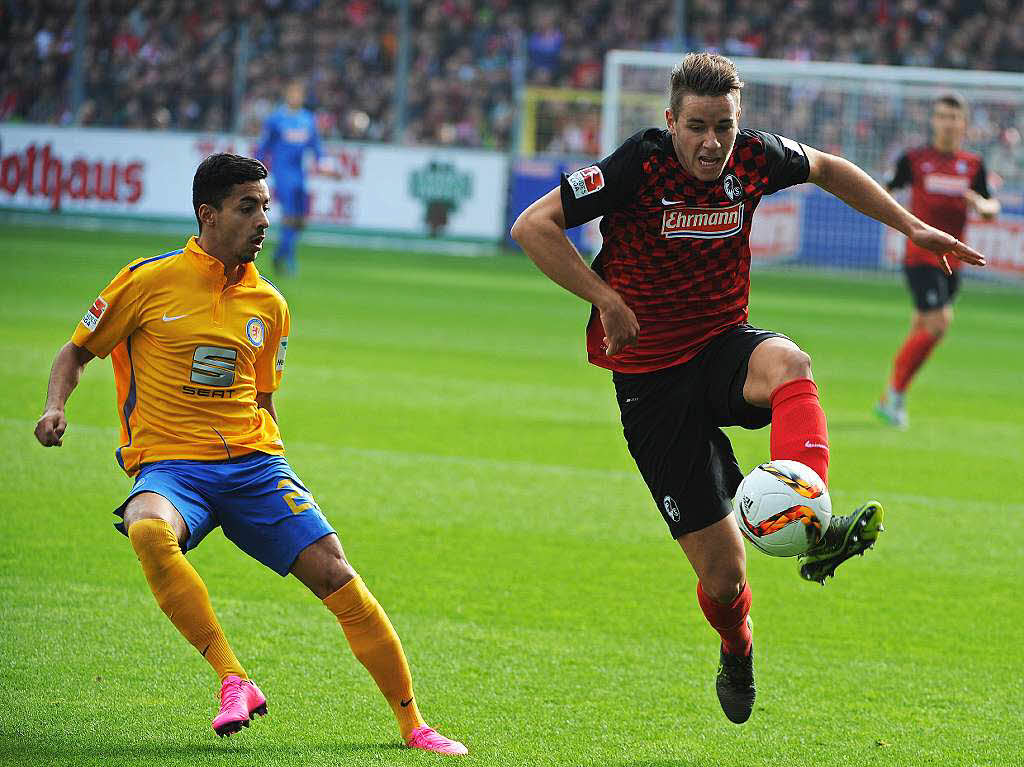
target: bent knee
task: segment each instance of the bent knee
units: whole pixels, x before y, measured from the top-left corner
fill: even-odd
[[[812,378],[810,356],[789,340],[780,338],[768,340],[757,347],[752,354],[748,363],[747,377],[743,389],[743,396],[747,402],[762,407],[768,407],[775,391],[781,386],[795,380]]]
[[[811,377],[811,357],[801,349],[797,347],[786,348],[780,356],[779,365],[779,384],[798,379]]]
[[[187,526],[179,513],[167,499],[155,493],[146,492],[134,496],[127,505],[123,515],[123,524],[125,532],[131,539],[131,528],[138,522],[145,520],[158,520],[164,522],[170,529],[183,549],[189,534]]]
[[[734,566],[710,573],[700,579],[701,588],[706,595],[719,604],[730,604],[735,601],[742,591],[746,581],[745,573],[742,567]]]
[[[356,577],[357,573],[346,558],[336,535],[327,536],[312,544],[300,553],[290,571],[318,598],[323,599],[337,591]]]
[[[319,588],[313,590],[324,595],[320,598],[325,598],[345,586],[357,576],[356,572],[346,560],[342,559],[341,561],[331,565],[322,575],[320,579]]]
[[[807,353],[795,346],[791,347],[780,347],[772,363],[767,382],[766,393],[768,397],[783,385],[796,380],[812,378],[811,359]]]
[[[941,337],[948,329],[952,321],[953,315],[952,306],[948,305],[941,308],[918,312],[914,319],[914,329],[924,331],[937,338]]]
[[[950,326],[951,318],[940,315],[930,318],[922,323],[925,331],[935,338],[938,339],[944,336]]]

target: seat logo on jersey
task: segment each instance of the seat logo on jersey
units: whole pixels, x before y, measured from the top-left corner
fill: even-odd
[[[82,324],[91,332],[95,330],[98,324],[108,307],[108,304],[102,297],[98,297],[83,317]]]
[[[605,183],[602,172],[599,166],[594,165],[576,171],[566,178],[577,200],[583,197],[596,192],[604,188]]]
[[[724,208],[707,208],[691,207],[673,208],[663,211],[662,235],[667,238],[689,238],[708,239],[728,237],[740,233],[743,227],[743,202]]]
[[[237,350],[208,346],[198,346],[195,351],[192,366],[190,380],[194,383],[214,387],[229,387],[233,385],[235,378],[235,366],[237,358]]]
[[[723,189],[725,194],[730,200],[735,202],[741,198],[743,194],[743,188],[737,177],[732,174],[727,174],[723,180]]]
[[[246,325],[246,336],[251,345],[258,348],[262,346],[265,338],[265,326],[263,320],[257,317],[250,318]]]

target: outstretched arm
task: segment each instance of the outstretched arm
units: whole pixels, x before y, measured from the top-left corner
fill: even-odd
[[[606,335],[604,341],[607,356],[613,356],[636,341],[639,333],[639,325],[633,312],[625,303],[619,294],[586,265],[565,233],[565,218],[559,189],[555,188],[532,204],[517,218],[510,233],[540,270],[557,284],[592,304],[598,309]]]
[[[64,409],[67,401],[79,382],[84,366],[95,357],[93,353],[68,341],[58,352],[52,365],[44,410],[35,427],[35,437],[45,447],[62,446],[62,438],[67,426]]]
[[[918,246],[934,252],[947,272],[951,272],[946,257],[952,256],[970,264],[985,265],[984,256],[948,234],[926,224],[897,203],[890,195],[865,172],[846,159],[806,147],[810,168],[808,180],[837,197],[858,211],[903,233]]]

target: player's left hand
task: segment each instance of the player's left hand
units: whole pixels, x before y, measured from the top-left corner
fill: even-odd
[[[45,411],[36,424],[34,432],[37,439],[43,447],[62,446],[62,439],[67,427],[67,420],[63,410],[52,408]]]
[[[910,239],[915,245],[933,252],[938,258],[940,265],[948,275],[952,273],[947,258],[951,256],[971,265],[982,266],[986,265],[986,259],[982,254],[961,242],[951,235],[933,227],[925,225],[910,235]]]

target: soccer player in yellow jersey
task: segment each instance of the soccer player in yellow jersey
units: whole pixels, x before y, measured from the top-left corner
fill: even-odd
[[[256,716],[267,714],[267,701],[237,660],[214,613],[205,584],[184,555],[218,525],[239,548],[283,576],[290,573],[310,589],[337,618],[355,656],[366,667],[393,710],[406,746],[444,754],[467,754],[465,745],[442,736],[424,723],[414,699],[411,676],[402,645],[388,617],[347,560],[337,536],[310,493],[286,462],[272,397],[284,370],[290,323],[286,300],[253,266],[269,225],[267,170],[258,160],[230,154],[215,154],[201,162],[193,181],[193,204],[200,230],[182,249],[132,262],[102,291],[53,362],[44,412],[34,430],[42,446],[59,446],[66,429],[65,405],[90,359],[112,356],[122,434],[116,460],[136,484],[116,513],[123,519],[116,527],[129,538],[160,608],[221,677],[220,710],[211,726],[221,736],[238,732]]]

